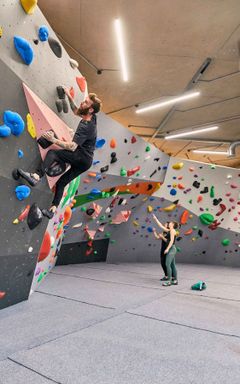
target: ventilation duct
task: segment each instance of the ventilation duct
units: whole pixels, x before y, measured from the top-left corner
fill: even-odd
[[[229,147],[228,152],[229,152],[228,157],[235,157],[236,155],[236,147],[240,146],[240,141],[235,141],[237,142],[233,142]]]

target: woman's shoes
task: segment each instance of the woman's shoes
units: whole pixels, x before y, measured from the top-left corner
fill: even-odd
[[[162,285],[165,286],[178,285],[178,281],[175,279],[171,279],[173,280],[168,280],[163,283]]]
[[[168,277],[164,276],[164,277],[159,280],[161,281],[168,281]]]
[[[178,285],[178,281],[176,279],[172,279],[171,284],[174,285]]]

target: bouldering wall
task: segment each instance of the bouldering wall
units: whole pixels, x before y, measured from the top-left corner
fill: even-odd
[[[1,192],[0,215],[1,224],[0,257],[0,309],[28,298],[37,262],[42,263],[49,261],[50,267],[54,265],[55,261],[54,255],[60,246],[63,231],[65,210],[71,203],[71,194],[66,186],[65,196],[56,216],[50,224],[45,217],[34,230],[29,228],[29,209],[35,202],[40,209],[48,207],[52,199],[52,193],[51,188],[56,180],[49,184],[51,179],[43,179],[36,187],[31,188],[21,179],[16,181],[12,177],[12,169],[19,167],[27,171],[35,170],[41,159],[46,153],[37,144],[36,140],[42,132],[50,128],[54,129],[59,136],[67,139],[68,135],[67,126],[76,129],[80,119],[67,110],[67,104],[58,98],[56,87],[62,84],[72,89],[75,95],[76,104],[81,102],[88,91],[86,81],[76,67],[72,67],[68,55],[60,44],[55,34],[38,8],[32,8],[32,14],[26,13],[20,1],[11,1],[0,0],[1,27],[0,50],[0,86],[1,90],[0,113],[0,164]],[[40,269],[38,264],[35,279],[40,280],[46,273],[46,267]],[[30,3],[26,0],[24,4]]]

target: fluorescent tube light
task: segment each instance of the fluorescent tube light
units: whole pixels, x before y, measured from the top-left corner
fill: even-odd
[[[166,106],[190,99],[200,95],[200,92],[190,92],[192,93],[188,93],[181,96],[175,97],[173,97],[165,101],[157,103],[155,103],[145,107],[139,108],[136,111],[136,113],[140,113],[163,107]]]
[[[169,135],[164,137],[166,140],[171,139],[177,138],[179,137],[183,137],[191,135],[194,135],[198,133],[203,133],[209,131],[217,130],[220,127],[216,126],[212,126],[212,127],[203,128],[190,131],[188,131],[180,133]]]
[[[194,150],[191,152],[202,154],[207,154],[222,155],[228,155],[228,151],[221,151],[205,150]]]
[[[115,27],[116,34],[117,38],[117,42],[119,53],[122,71],[123,79],[124,82],[128,81],[128,75],[127,70],[126,59],[123,41],[122,26],[120,19],[115,19],[114,23]]]

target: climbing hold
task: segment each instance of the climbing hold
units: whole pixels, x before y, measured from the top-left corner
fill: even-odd
[[[216,230],[221,223],[219,222],[216,221],[218,220],[214,220],[213,223],[212,223],[207,227],[212,230]]]
[[[42,219],[43,219],[43,215],[40,209],[35,202],[34,202],[30,208],[27,219],[27,223],[30,229],[31,230],[32,230],[41,223]]]
[[[140,166],[138,166],[134,168],[127,171],[127,175],[128,177],[133,175],[140,170]]]
[[[147,210],[150,214],[153,210],[153,207],[149,205],[147,208]]]
[[[127,175],[127,170],[123,167],[121,167],[120,174],[120,176],[124,176],[123,177]]]
[[[30,209],[30,205],[27,205],[23,211],[21,213],[18,218],[19,221],[21,222],[25,220],[28,215]]]
[[[44,235],[44,236],[39,253],[38,258],[38,262],[45,260],[49,253],[51,248],[51,239],[50,235],[48,231],[46,231]]]
[[[192,234],[193,230],[191,227],[190,229],[185,232],[184,235],[188,235]]]
[[[33,14],[34,10],[37,5],[37,0],[20,0],[22,6],[24,10],[27,14]]]
[[[132,136],[131,139],[131,143],[133,144],[137,142],[137,140],[135,136]],[[128,142],[127,141],[125,138],[126,141],[124,142]]]
[[[86,86],[86,81],[85,77],[81,76],[83,77],[76,77],[76,81],[82,93],[85,92]]]
[[[110,163],[112,164],[116,162],[118,161],[116,160],[118,160],[116,156],[116,152],[112,152],[111,155],[111,159]]]
[[[199,218],[202,224],[204,225],[208,225],[212,223],[213,223],[214,219],[213,215],[212,215],[209,213],[204,213],[200,215]]]
[[[149,152],[151,149],[151,148],[148,144],[145,149],[145,152]]]
[[[63,57],[62,56],[62,48],[59,42],[56,40],[50,37],[49,36],[48,42],[51,49],[55,55],[59,58]]]
[[[97,138],[95,146],[96,149],[100,149],[101,148],[105,145],[106,141],[105,139],[101,138]]]
[[[135,226],[139,226],[139,223],[137,221],[133,221],[133,225]]]
[[[43,42],[48,40],[49,35],[49,31],[47,26],[44,25],[40,27],[38,33],[38,34],[40,41],[42,41]]]
[[[111,224],[120,224],[124,222],[127,222],[131,214],[131,210],[127,210],[125,211],[121,211],[112,219]]]
[[[24,157],[24,154],[22,150],[20,149],[18,149],[18,158],[20,159]]]
[[[3,299],[6,294],[6,292],[2,291],[0,291],[0,299]]]
[[[185,225],[187,222],[189,217],[189,213],[186,209],[182,214],[180,218],[180,223],[181,225]]]
[[[13,224],[19,224],[19,220],[17,218],[13,220]]]
[[[200,228],[198,231],[198,234],[201,238],[203,236],[203,232]]]
[[[0,39],[2,37],[3,33],[3,29],[0,25]]]
[[[220,216],[226,209],[226,206],[224,204],[220,204],[220,209],[216,214],[216,216]]]
[[[185,189],[185,186],[184,185],[180,183],[180,184],[177,185],[178,189],[183,190]]]
[[[16,136],[19,136],[23,131],[25,127],[25,124],[22,118],[18,113],[8,110],[4,112],[3,116],[4,124],[8,126],[11,130],[11,133]]]
[[[68,224],[70,220],[72,215],[72,211],[70,207],[68,205],[65,210],[64,215],[63,226],[67,225]]]
[[[192,185],[196,188],[199,188],[200,186],[200,182],[199,182],[196,180],[195,180]]]
[[[14,36],[14,45],[18,53],[26,65],[30,65],[32,62],[34,57],[34,53],[30,43],[26,40],[23,38],[19,36]]]
[[[77,61],[71,58],[69,58],[69,62],[72,68],[74,69],[79,67],[79,65]]]
[[[11,135],[11,130],[9,126],[8,128],[8,126],[4,124],[5,125],[1,125],[0,128],[0,137],[7,137]]]
[[[211,186],[210,193],[210,197],[213,198],[215,197],[215,193],[214,186]]]
[[[208,193],[209,190],[207,186],[205,186],[203,190],[199,192],[202,194]]]
[[[93,208],[89,208],[86,210],[86,213],[88,216],[92,216],[94,214],[95,210]]]
[[[171,189],[170,192],[171,195],[174,196],[177,194],[177,190],[173,189]]]
[[[235,184],[231,184],[230,187],[233,189],[235,189],[239,187]]]
[[[203,199],[203,198],[200,194],[197,198],[197,203],[201,202]]]
[[[30,195],[31,191],[30,187],[29,187],[25,185],[20,185],[15,188],[15,192],[17,199],[21,201],[25,199]]]
[[[183,168],[184,164],[183,162],[178,162],[180,163],[174,163],[176,164],[172,165],[172,168],[176,170],[179,170]]]
[[[163,208],[163,211],[167,212],[171,212],[172,211],[177,207],[178,199],[177,202],[174,203],[168,206]]]
[[[221,243],[223,246],[228,246],[230,244],[230,240],[227,238],[226,238],[222,240]]]
[[[100,167],[100,172],[103,173],[108,171],[109,167],[109,165],[107,165],[105,166],[101,168]]]
[[[109,145],[110,145],[111,148],[116,148],[117,144],[116,139],[112,138]]]

